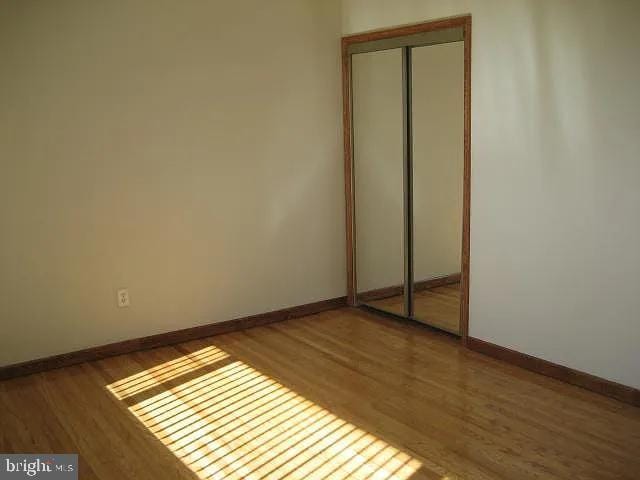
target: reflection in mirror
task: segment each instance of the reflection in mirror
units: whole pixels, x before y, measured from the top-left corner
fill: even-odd
[[[464,57],[463,42],[452,43],[413,48],[412,53],[413,137],[414,281],[414,319],[456,334],[460,334],[460,286],[463,198],[464,140]]]
[[[402,49],[387,50],[352,55],[353,146],[354,172],[356,263],[356,274],[359,302],[399,314],[404,314],[403,286],[404,266],[403,239],[403,146],[402,97]]]

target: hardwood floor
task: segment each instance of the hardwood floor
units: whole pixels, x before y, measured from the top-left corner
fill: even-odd
[[[430,325],[455,334],[460,334],[460,283],[447,285],[418,291],[414,291],[414,310],[416,319]],[[404,297],[401,295],[367,302],[371,305],[376,307],[399,315],[403,315],[404,309]]]
[[[12,380],[0,382],[0,452],[42,452],[79,453],[81,479],[309,478],[484,479],[637,479],[640,472],[640,409],[518,368],[461,348],[455,339],[411,323],[382,318],[353,308],[339,310],[144,352],[129,354]]]

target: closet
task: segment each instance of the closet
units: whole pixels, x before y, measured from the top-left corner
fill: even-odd
[[[343,44],[343,62],[345,70],[345,152],[346,167],[349,295],[350,304],[421,322],[456,335],[466,336],[468,296],[469,186],[470,180],[469,69],[468,20],[463,16],[437,28],[426,24],[383,32],[347,39]]]

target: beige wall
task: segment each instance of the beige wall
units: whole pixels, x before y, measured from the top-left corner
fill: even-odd
[[[129,0],[107,1],[62,0],[54,2],[8,0],[0,6],[0,365],[320,300],[345,294],[344,222],[340,81],[340,9],[338,1],[295,0],[214,2]],[[129,309],[116,308],[116,289],[128,287],[132,303]]]
[[[619,382],[640,388],[640,250],[637,243],[640,236],[640,93],[640,64],[637,60],[640,31],[636,25],[640,12],[640,3],[632,0],[518,0],[396,0],[343,0],[343,31],[349,33],[468,13],[473,14],[472,93],[472,186],[470,335]]]

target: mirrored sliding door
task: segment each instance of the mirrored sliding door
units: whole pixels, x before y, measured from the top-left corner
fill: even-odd
[[[366,306],[405,317],[463,337],[467,336],[468,324],[470,173],[470,64],[470,16],[347,37],[343,41],[343,63],[345,67],[345,160],[347,204],[348,282],[348,304]]]
[[[414,241],[413,254],[414,276],[413,301],[413,318],[420,321],[456,334],[460,333],[460,293],[463,197],[464,149],[464,46],[463,41],[412,48],[413,176],[413,227]]]
[[[352,55],[352,103],[355,222],[357,294],[359,302],[400,315],[404,314],[404,292],[403,283],[405,262],[403,244],[403,104],[402,49],[385,50]]]

